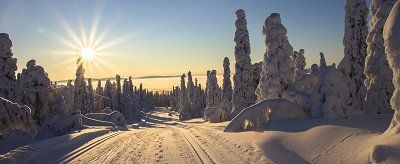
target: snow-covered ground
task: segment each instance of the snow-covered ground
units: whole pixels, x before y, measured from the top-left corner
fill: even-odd
[[[355,117],[351,119],[337,119],[333,120],[319,119],[274,120],[269,123],[267,127],[253,131],[234,133],[222,132],[229,122],[215,123],[204,123],[202,119],[193,119],[179,123],[177,114],[172,112],[165,108],[156,108],[156,110],[147,115],[139,124],[128,125],[128,130],[111,132],[106,128],[91,128],[54,138],[46,139],[20,148],[0,156],[0,163],[16,162],[39,163],[54,163],[58,162],[75,163],[325,163],[329,161],[336,163],[369,163],[371,149],[374,144],[382,144],[384,140],[379,138],[379,134],[385,131],[393,115],[379,115]],[[1,148],[8,144],[0,141]],[[7,134],[4,139],[7,140]],[[11,139],[20,141],[20,139]],[[400,159],[391,159],[395,161]]]

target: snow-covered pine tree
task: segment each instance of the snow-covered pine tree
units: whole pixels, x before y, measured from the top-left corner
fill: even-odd
[[[112,108],[113,107],[112,102],[112,85],[110,79],[107,79],[106,83],[105,84],[103,95],[101,98],[103,103],[103,107],[105,108],[108,107]]]
[[[311,68],[311,74],[313,75],[317,75],[319,70],[319,66],[315,63],[313,65],[312,63],[310,70]]]
[[[375,0],[371,2],[370,11],[372,17],[370,21],[370,31],[367,37],[366,43],[368,44],[367,51],[368,54],[365,61],[365,67],[364,72],[366,76],[364,83],[366,87],[366,91],[365,102],[364,110],[366,114],[384,114],[393,112],[390,106],[390,99],[392,96],[394,88],[392,81],[393,77],[393,72],[390,68],[387,60],[385,50],[383,36],[383,28],[389,14],[393,6],[397,2],[394,0]]]
[[[73,81],[72,80],[68,80],[67,85],[68,91],[67,89],[68,93],[67,91],[65,98],[64,96],[65,100],[66,108],[68,113],[72,113],[76,112],[74,110],[74,102],[75,88],[73,84],[72,83]]]
[[[103,88],[101,82],[101,80],[98,80],[97,86],[95,92],[94,101],[95,99],[95,112],[97,113],[101,111],[103,108],[104,110],[104,108],[103,104],[104,105],[101,101],[101,97],[103,96]]]
[[[392,96],[391,101],[391,105],[395,112],[391,124],[388,129],[385,133],[390,134],[394,134],[399,135],[400,131],[400,39],[399,41],[400,35],[400,1],[397,1],[393,7],[389,15],[385,24],[383,32],[385,51],[387,55],[387,59],[390,67],[393,71],[393,82],[395,89]]]
[[[320,69],[327,66],[325,58],[324,53],[320,52],[320,63],[319,67]]]
[[[126,118],[134,118],[134,103],[133,99],[134,100],[131,93],[131,88],[130,83],[129,81],[125,79],[123,83],[122,101],[121,106],[121,112],[125,117]]]
[[[288,86],[293,80],[294,65],[291,57],[293,53],[293,49],[288,40],[286,35],[287,31],[285,27],[281,24],[281,19],[279,13],[273,13],[268,17],[266,19],[263,28],[263,34],[265,37],[266,53],[264,54],[263,69],[261,73],[261,77],[260,82],[256,91],[257,97],[257,101],[269,99],[281,98],[283,90],[288,87]]]
[[[188,80],[187,85],[188,95],[187,93],[189,100],[190,104],[192,104],[193,103],[194,95],[195,90],[193,81],[191,71],[189,71],[188,74]]]
[[[232,90],[231,75],[229,58],[227,57],[225,57],[223,61],[223,65],[224,71],[223,75],[222,94],[221,103],[221,107],[227,114],[227,115],[231,113],[232,107],[232,102],[231,104],[232,98]]]
[[[13,57],[13,54],[11,48],[13,45],[11,40],[10,39],[8,34],[4,33],[0,33],[0,73],[1,71],[0,78],[0,96],[15,102],[20,102],[20,95],[16,77],[15,72],[17,69],[17,59]]]
[[[26,63],[26,68],[23,69],[21,75],[20,73],[19,85],[21,89],[22,93],[22,103],[30,107],[32,111],[33,118],[37,124],[41,125],[47,119],[51,117],[50,114],[51,92],[50,91],[51,83],[49,78],[47,74],[41,66],[37,65],[35,60],[31,60]]]
[[[194,99],[192,107],[193,111],[193,114],[195,118],[202,118],[204,114],[205,104],[204,94],[200,83],[196,88],[195,86],[195,92]]]
[[[94,112],[94,96],[92,82],[91,78],[88,79],[87,91],[86,102],[87,108],[87,112],[89,113]]]
[[[209,75],[208,85],[206,93],[206,106],[207,108],[211,107],[215,107],[219,105],[220,103],[221,96],[220,93],[220,89],[218,85],[216,74],[216,70],[212,70]]]
[[[120,111],[122,113],[121,111],[122,97],[121,80],[121,79],[120,75],[116,75],[116,102],[117,104],[115,106],[117,111]]]
[[[303,78],[307,73],[305,69],[306,63],[304,55],[305,51],[302,49],[300,49],[298,53],[296,55],[295,62],[294,60],[295,65],[296,69],[295,67],[294,81],[296,81]]]
[[[13,129],[19,129],[31,135],[32,136],[36,135],[37,131],[35,127],[34,121],[31,117],[31,112],[30,108],[24,105],[22,106],[16,103],[10,101],[2,97],[0,97],[0,135],[1,135],[5,134],[8,130]]]
[[[236,116],[241,110],[255,103],[256,99],[255,90],[253,80],[251,65],[249,36],[247,28],[247,23],[246,19],[245,10],[240,9],[235,12],[237,18],[235,24],[236,28],[234,41],[235,43],[235,73],[233,77],[234,88],[233,89],[232,105],[233,105],[232,113],[232,117]]]
[[[349,108],[353,109],[356,115],[362,114],[362,103],[364,99],[365,95],[365,89],[364,82],[365,78],[364,71],[365,60],[367,53],[367,47],[366,40],[368,33],[368,23],[367,25],[368,9],[365,0],[346,0],[345,11],[345,33],[343,41],[344,47],[344,57],[338,66],[338,69],[351,78],[348,85],[349,85],[350,98],[348,101]]]
[[[84,114],[87,113],[87,109],[85,105],[85,97],[87,93],[86,87],[86,83],[84,78],[84,74],[85,70],[83,67],[83,63],[82,58],[78,58],[77,63],[76,78],[74,82],[75,89],[74,92],[74,112],[76,112],[80,111]]]
[[[189,104],[189,100],[187,96],[187,90],[185,84],[185,79],[186,75],[184,74],[182,74],[181,79],[180,95],[179,100],[179,119],[181,120],[185,120],[193,118],[193,114],[192,109],[191,109]]]

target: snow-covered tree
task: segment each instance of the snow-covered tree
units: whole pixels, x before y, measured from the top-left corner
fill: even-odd
[[[399,41],[400,35],[400,1],[397,1],[389,15],[385,24],[383,32],[385,51],[387,55],[387,59],[390,67],[393,71],[393,82],[395,89],[391,99],[391,105],[395,112],[391,124],[386,132],[390,134],[391,133],[399,135],[400,131],[400,39]]]
[[[10,39],[8,34],[4,33],[0,33],[0,96],[15,102],[19,102],[21,100],[20,99],[17,81],[16,77],[15,72],[17,69],[17,59],[13,57],[13,54],[11,48],[13,45],[11,40]]]
[[[327,66],[325,58],[324,53],[320,52],[320,63],[319,67],[320,69]]]
[[[105,84],[103,95],[101,98],[102,100],[101,99],[103,106],[103,108],[109,107],[111,108],[113,107],[112,102],[112,85],[110,79],[107,79],[106,83]]]
[[[91,78],[89,78],[88,81],[87,89],[86,102],[87,110],[88,114],[90,112],[94,112],[94,96],[92,82]]]
[[[246,16],[244,10],[240,9],[235,12],[237,18],[235,24],[236,28],[234,41],[236,45],[235,46],[235,73],[233,77],[234,88],[233,89],[232,103],[233,107],[232,112],[232,118],[236,115],[243,109],[255,103],[256,99],[255,90],[253,82],[253,78],[252,74],[250,53],[251,53],[250,49],[249,34],[248,35]]]
[[[32,111],[33,119],[40,125],[47,119],[51,117],[50,114],[51,92],[50,91],[51,83],[49,78],[47,74],[41,66],[37,65],[35,60],[31,60],[27,62],[26,67],[22,71],[20,75],[19,83],[22,93],[22,103],[30,107]]]
[[[253,85],[254,89],[256,89],[258,87],[261,77],[260,75],[262,70],[262,62],[260,62],[252,64],[252,69]]]
[[[222,93],[221,104],[221,108],[227,113],[225,114],[230,114],[232,109],[232,102],[231,104],[232,98],[232,90],[231,75],[229,58],[227,57],[225,57],[223,61],[223,65],[224,71],[223,76]]]
[[[204,110],[206,106],[206,103],[204,93],[201,87],[201,84],[199,84],[196,88],[195,86],[195,91],[193,103],[192,108],[193,112],[193,116],[196,118],[202,118],[204,114]],[[197,82],[197,79],[196,80]]]
[[[317,75],[319,70],[319,66],[315,63],[313,65],[312,63],[311,70],[311,74],[313,75]]]
[[[131,89],[129,81],[125,79],[123,83],[122,101],[121,106],[121,112],[125,117],[126,118],[131,118],[135,117],[134,114],[134,109],[135,111],[134,104],[134,99],[132,93],[130,89]]]
[[[117,95],[117,86],[115,82],[112,82],[111,87],[111,100],[112,108],[114,111],[118,111],[119,110],[118,106],[119,106]]]
[[[302,49],[300,49],[298,53],[296,55],[295,62],[294,60],[295,66],[294,82],[295,81],[296,81],[303,78],[307,73],[305,69],[306,63],[304,55],[305,51]]]
[[[188,80],[187,85],[188,95],[187,93],[189,100],[190,104],[192,104],[193,103],[194,95],[195,90],[193,81],[191,71],[189,71],[188,74]]]
[[[76,78],[74,82],[75,89],[74,100],[74,108],[75,112],[80,110],[83,113],[87,113],[87,111],[85,97],[87,93],[86,87],[86,83],[84,78],[84,74],[85,70],[83,67],[82,57],[77,60],[77,67],[78,67],[76,71]]]
[[[2,97],[0,97],[0,135],[1,135],[5,134],[8,130],[13,129],[19,129],[31,135],[32,136],[36,135],[37,131],[35,127],[34,121],[31,117],[31,112],[30,108],[24,105],[22,106],[16,103],[10,101]]]
[[[122,114],[121,110],[122,94],[121,83],[121,79],[120,75],[116,75],[116,105],[115,103],[116,110],[121,112]]]
[[[390,106],[390,99],[392,96],[394,88],[392,81],[393,76],[393,72],[390,68],[387,60],[385,50],[383,36],[383,31],[384,25],[391,10],[396,0],[374,0],[371,2],[370,11],[372,17],[370,21],[370,31],[366,40],[368,45],[367,50],[368,54],[365,61],[365,67],[364,72],[366,76],[364,83],[366,87],[366,92],[364,110],[366,114],[383,114],[390,113],[393,111]]]
[[[193,117],[193,113],[191,108],[190,107],[189,100],[187,96],[187,90],[185,85],[185,79],[186,75],[184,73],[181,77],[181,82],[179,102],[179,118],[180,120],[184,120],[191,119]]]
[[[104,109],[103,103],[101,102],[101,98],[103,94],[103,88],[101,82],[101,80],[98,80],[97,87],[96,87],[94,99],[95,103],[95,111],[96,113],[102,111],[100,110]]]
[[[263,28],[263,34],[265,37],[266,53],[264,54],[263,69],[261,73],[261,77],[260,82],[256,91],[257,97],[257,101],[269,99],[281,98],[283,90],[293,81],[293,73],[294,71],[292,58],[291,57],[293,53],[293,49],[288,40],[286,35],[287,31],[285,27],[281,24],[281,19],[279,13],[274,13],[266,18]]]
[[[365,78],[364,71],[365,60],[367,53],[367,47],[366,40],[368,32],[368,23],[367,25],[368,9],[365,0],[346,0],[345,11],[345,32],[343,41],[344,49],[344,57],[337,68],[352,79],[349,83],[350,98],[347,104],[356,110],[362,110],[362,103],[364,99],[365,93],[365,89],[364,82]]]
[[[209,75],[208,84],[206,92],[206,107],[214,107],[219,105],[221,97],[220,90],[219,86],[218,85],[216,74],[216,70],[212,70]]]
[[[67,84],[67,88],[68,88],[66,93],[64,93],[65,97],[64,95],[66,107],[68,113],[73,113],[75,112],[74,107],[74,103],[75,99],[74,101],[75,90],[74,92],[75,88],[74,85],[72,83],[73,81],[72,80],[68,80]]]

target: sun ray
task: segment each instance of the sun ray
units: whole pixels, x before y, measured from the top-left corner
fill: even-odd
[[[97,5],[94,17],[92,24],[92,25],[89,38],[89,42],[88,46],[91,47],[93,46],[93,43],[95,39],[95,37],[98,27],[101,17],[102,12],[105,4],[105,1],[104,0],[102,1]]]

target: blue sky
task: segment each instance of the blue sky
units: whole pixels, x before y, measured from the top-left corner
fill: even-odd
[[[84,28],[88,36],[96,14],[100,18],[94,38],[100,38],[103,31],[108,31],[99,45],[109,45],[96,55],[101,61],[93,61],[92,66],[86,68],[87,72],[86,76],[98,78],[112,76],[118,73],[124,76],[173,75],[184,73],[190,70],[195,74],[205,74],[206,70],[215,69],[222,72],[222,61],[225,56],[230,58],[232,71],[234,60],[234,22],[236,18],[234,12],[240,8],[246,10],[252,52],[251,57],[253,62],[261,61],[264,53],[264,39],[261,33],[263,22],[270,13],[276,12],[281,14],[282,22],[288,30],[288,39],[296,51],[301,48],[306,50],[307,66],[319,62],[319,52],[324,52],[328,63],[338,63],[343,55],[343,47],[342,42],[344,26],[344,0],[265,0],[261,1],[239,0],[206,0],[202,1],[194,0],[126,0],[104,1],[82,0],[58,1],[38,1],[0,0],[0,32],[9,33],[14,45],[13,49],[14,55],[18,60],[19,69],[23,68],[29,59],[36,59],[37,63],[43,66],[53,80],[60,80],[74,77],[74,61],[79,53],[69,53],[74,50],[61,42],[59,38],[63,38],[68,42],[75,42],[61,23],[67,23],[80,39],[80,25]]]

